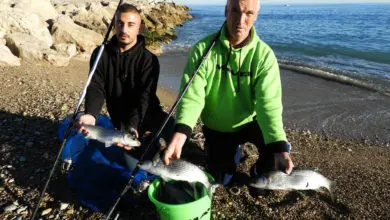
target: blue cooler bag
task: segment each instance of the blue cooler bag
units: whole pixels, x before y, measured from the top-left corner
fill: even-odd
[[[67,179],[72,189],[77,196],[80,203],[94,211],[101,212],[106,212],[113,204],[118,197],[130,178],[131,174],[131,170],[127,169],[124,160],[123,153],[123,149],[115,146],[107,147],[103,144],[93,140],[88,140],[84,135],[79,133],[74,129],[72,129],[62,152],[62,158],[63,166],[72,165],[67,174]],[[145,170],[139,170],[134,176],[133,185],[137,185],[145,181],[150,181],[154,180],[156,176],[148,174]],[[145,196],[137,196],[129,193],[124,196],[121,201],[133,204],[140,204],[148,200],[146,193]],[[72,116],[70,115],[61,122],[59,126],[58,135],[59,140],[63,141],[66,130],[70,123]],[[95,125],[110,129],[114,129],[109,117],[100,114]]]

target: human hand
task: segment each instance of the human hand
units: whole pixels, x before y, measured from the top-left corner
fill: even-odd
[[[95,125],[96,121],[96,118],[93,116],[89,114],[84,114],[80,116],[77,122],[78,131],[79,133],[83,133],[84,135],[88,135],[88,130],[86,129],[82,126],[83,124],[88,125]]]
[[[171,141],[169,145],[164,154],[164,156],[163,160],[165,165],[169,165],[171,159],[179,159],[181,155],[182,148],[187,138],[188,137],[184,134],[179,132],[175,132]]]
[[[126,150],[132,150],[133,148],[133,146],[125,145],[121,143],[113,143],[119,147],[124,148]],[[129,132],[131,135],[138,139],[139,135],[138,136],[138,131],[134,128],[130,127]]]
[[[124,149],[129,151],[133,149],[133,147],[131,146],[126,145],[119,143],[113,143],[119,147],[124,148]]]
[[[275,165],[276,170],[281,170],[287,174],[290,174],[294,166],[294,165],[291,158],[289,153],[287,152],[280,152],[278,153],[274,153],[274,157]]]

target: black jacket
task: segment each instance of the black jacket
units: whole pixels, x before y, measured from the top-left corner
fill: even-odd
[[[161,110],[160,103],[156,95],[157,86],[159,74],[159,63],[157,57],[145,48],[145,40],[143,36],[138,36],[136,45],[124,52],[120,53],[116,37],[114,36],[106,46],[103,52],[95,73],[87,90],[85,105],[85,109],[86,113],[96,116],[100,113],[105,98],[107,109],[115,127],[119,129],[123,125],[125,130],[131,127],[137,129],[142,126],[145,118],[155,110]],[[98,52],[98,48],[96,48],[91,57],[90,66],[92,67],[93,63]]]

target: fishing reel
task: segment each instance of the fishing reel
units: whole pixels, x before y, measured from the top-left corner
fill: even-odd
[[[68,174],[70,170],[71,171],[72,170],[74,166],[73,162],[71,158],[66,158],[68,159],[64,159],[62,162],[61,168],[61,172],[64,174]]]

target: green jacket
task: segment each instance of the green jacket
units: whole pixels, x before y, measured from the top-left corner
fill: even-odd
[[[287,140],[282,121],[282,93],[279,69],[276,57],[270,47],[259,38],[254,27],[252,27],[250,40],[245,46],[236,49],[230,46],[227,36],[225,25],[219,38],[188,89],[177,109],[177,130],[186,133],[184,128],[188,126],[191,131],[200,115],[204,125],[213,130],[224,132],[232,132],[240,130],[242,126],[253,121],[254,115],[262,131],[266,144]],[[181,91],[189,80],[207,48],[212,42],[217,32],[201,40],[192,47],[184,72],[181,85]]]

